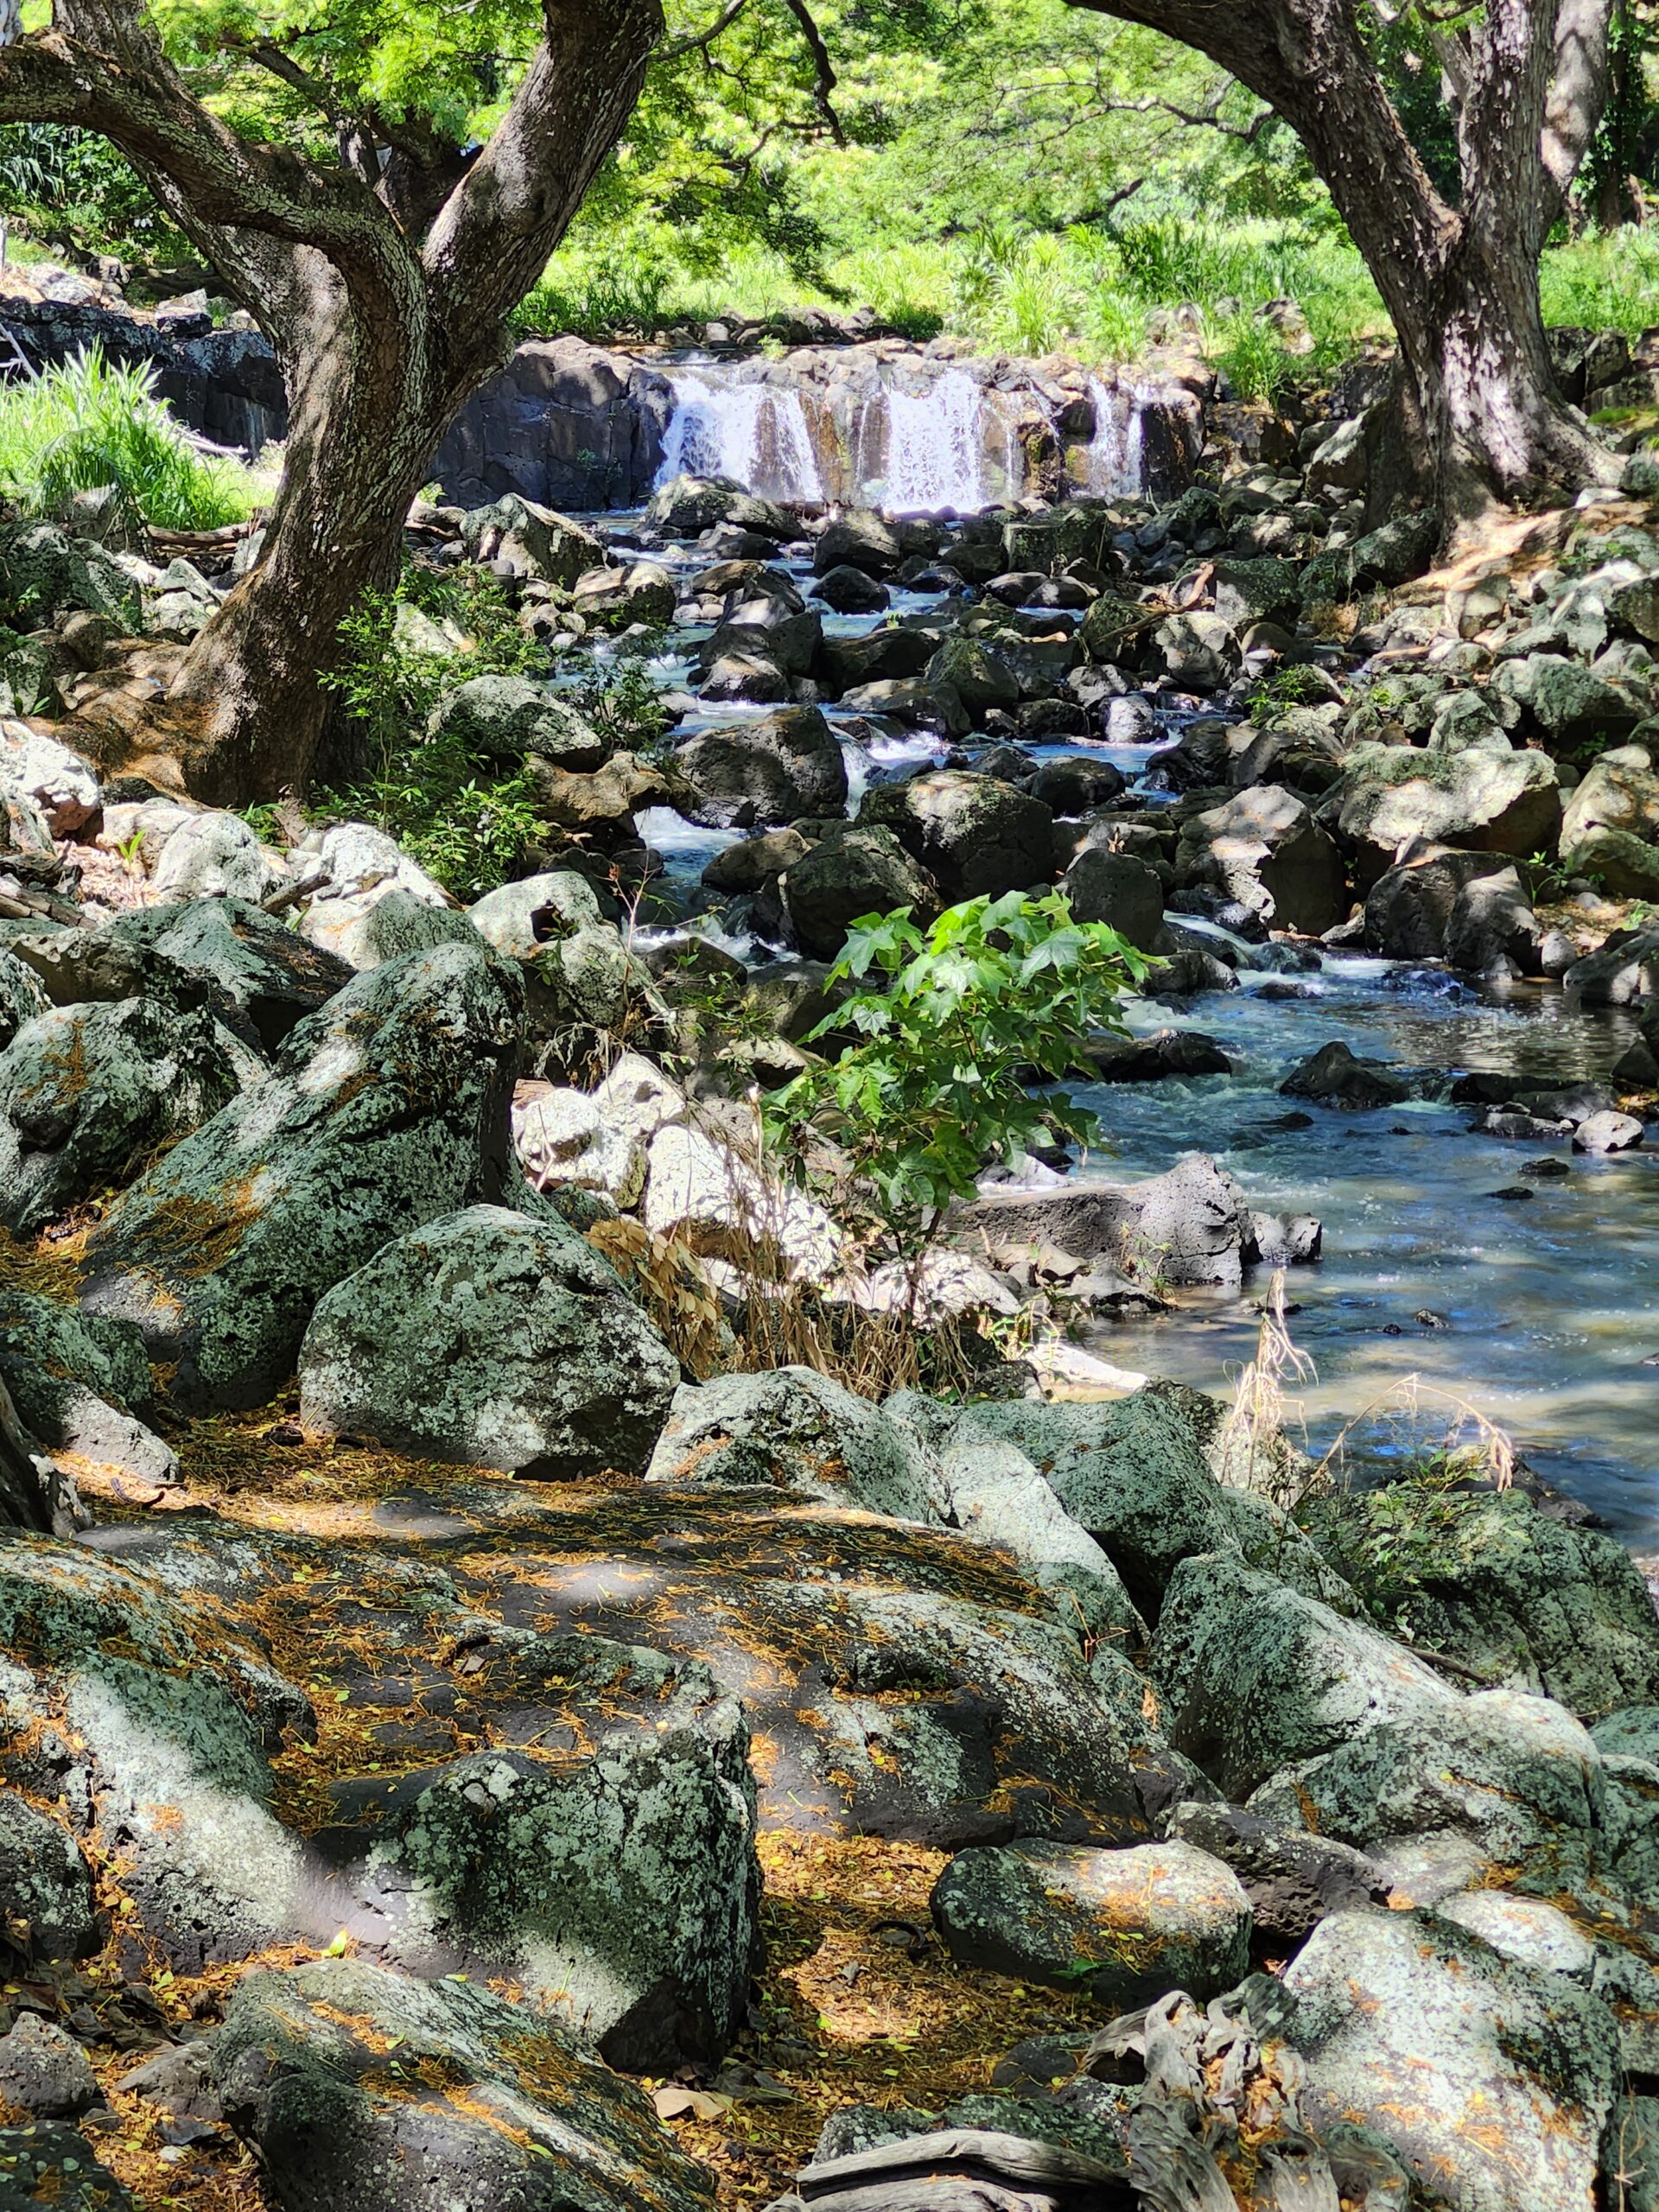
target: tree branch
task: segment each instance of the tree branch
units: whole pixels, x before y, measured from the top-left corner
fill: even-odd
[[[826,43],[804,0],[784,0],[786,6],[798,22],[812,57],[815,73],[815,98],[835,144],[843,148],[847,142],[842,127],[831,101],[838,81]]]

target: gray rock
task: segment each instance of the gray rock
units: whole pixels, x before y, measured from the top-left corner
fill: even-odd
[[[1319,1922],[1333,1912],[1368,1909],[1388,1902],[1389,1878],[1377,1863],[1351,1846],[1303,1832],[1284,1830],[1251,1813],[1224,1803],[1192,1800],[1175,1806],[1167,1818],[1167,1833],[1227,1863],[1237,1876],[1251,1906],[1255,1937],[1289,1950],[1297,1948]]]
[[[886,586],[855,566],[845,563],[822,574],[812,589],[834,612],[844,614],[883,612],[890,603],[890,594]]]
[[[117,634],[131,635],[140,627],[139,592],[113,557],[101,544],[73,537],[52,522],[15,522],[0,530],[0,570],[9,606],[29,618],[27,627],[41,626],[63,613],[77,610],[106,616],[117,627]]]
[[[1459,1703],[1456,1693],[1408,1649],[1230,1553],[1185,1557],[1170,1578],[1152,1649],[1153,1671],[1164,1702],[1170,1740],[1233,1797],[1242,1796],[1294,1761],[1309,1759],[1387,1722],[1432,1717]],[[1363,1847],[1370,1840],[1327,1823],[1320,1831]]]
[[[933,689],[948,688],[955,692],[975,726],[982,726],[986,710],[995,708],[1011,709],[1019,703],[1021,690],[1018,678],[1006,663],[976,640],[960,635],[949,638],[933,656],[924,672],[924,682]]]
[[[1052,810],[1027,794],[990,778],[956,770],[938,770],[895,784],[875,786],[865,795],[857,817],[859,828],[888,827],[912,857],[934,878],[947,904],[1030,888],[1052,881],[1054,872]]]
[[[1357,1058],[1344,1043],[1334,1039],[1299,1065],[1279,1086],[1281,1094],[1352,1110],[1370,1110],[1402,1103],[1411,1095],[1409,1084],[1382,1064]]]
[[[1320,817],[1351,842],[1382,853],[1390,861],[1405,842],[1415,838],[1524,859],[1553,847],[1560,824],[1560,796],[1554,763],[1542,753],[1529,751],[1500,753],[1482,747],[1455,753],[1421,752],[1411,747],[1365,743],[1346,756],[1341,778],[1320,806]]]
[[[130,1323],[99,1319],[31,1293],[0,1293],[0,1377],[27,1428],[48,1450],[127,1472],[151,1484],[170,1484],[179,1479],[176,1455],[137,1417],[156,1395],[142,1337]]]
[[[102,1935],[91,1870],[78,1843],[63,1825],[11,1790],[0,1790],[0,1916],[10,1940],[29,1957],[48,1961],[73,1959],[97,1948]]]
[[[52,1008],[23,1027],[0,1057],[0,1221],[15,1231],[31,1234],[107,1185],[124,1181],[148,1154],[200,1128],[263,1072],[262,1063],[204,1012],[178,1012],[145,998],[128,1001]]]
[[[1621,832],[1649,843],[1659,836],[1659,775],[1654,772],[1652,756],[1645,744],[1611,748],[1592,761],[1564,804],[1561,832],[1562,849],[1571,850],[1598,829]],[[1651,581],[1643,587],[1650,593],[1656,588]]]
[[[833,518],[819,535],[814,553],[814,570],[821,577],[846,564],[871,575],[884,576],[899,566],[905,551],[893,531],[880,515],[869,510],[853,508]]]
[[[1191,613],[1169,616],[1153,633],[1153,646],[1161,655],[1166,673],[1179,689],[1205,695],[1223,690],[1238,674],[1242,663],[1241,649],[1232,627],[1217,614]]]
[[[1597,826],[1571,842],[1562,839],[1563,866],[1599,883],[1611,897],[1624,899],[1652,899],[1659,896],[1659,847],[1629,832]]]
[[[1051,808],[1057,817],[1077,817],[1119,798],[1128,785],[1121,769],[1096,754],[1069,754],[1046,760],[1039,766],[1029,784],[1032,795]]]
[[[511,1976],[618,2067],[659,2073],[719,2059],[745,2020],[760,1894],[747,1729],[735,1700],[712,1700],[690,1684],[642,1732],[612,1731],[589,1759],[552,1767],[517,1752],[480,1752],[421,1773],[402,1786],[372,1836],[355,1924],[372,1936],[377,1911],[387,1923],[382,1947],[394,1962],[424,1972],[462,1966]]]
[[[1596,1962],[1596,1947],[1560,1909],[1541,1899],[1516,1896],[1501,1890],[1482,1889],[1456,1893],[1436,1905],[1437,1917],[1450,1921],[1482,1938],[1503,1956],[1538,1969],[1560,1974],[1590,1986]]]
[[[1647,709],[1641,699],[1576,661],[1555,654],[1537,652],[1503,663],[1493,683],[1496,691],[1522,706],[1540,729],[1554,743],[1567,752],[1595,737],[1623,739],[1644,719]]]
[[[1469,882],[1457,895],[1446,931],[1444,956],[1452,968],[1484,977],[1532,976],[1539,974],[1544,931],[1516,869],[1511,867]]]
[[[575,1230],[494,1206],[479,1205],[427,1223],[385,1245],[365,1266],[325,1293],[311,1317],[298,1356],[302,1424],[310,1434],[368,1436],[391,1448],[551,1480],[644,1469],[678,1381],[678,1364],[605,1260]]]
[[[461,2212],[712,2212],[712,2192],[702,2173],[668,2140],[642,2094],[589,2059],[548,2013],[457,1980],[421,1981],[346,1960],[320,1960],[308,1965],[251,1974],[236,1987],[219,2041],[215,2061],[227,2117],[258,2153],[276,2202],[297,2212],[403,2212],[423,2197]],[[398,2075],[387,2069],[387,2044],[395,2045]]]
[[[803,951],[816,958],[832,960],[840,954],[852,923],[873,912],[884,913],[906,906],[923,926],[937,916],[941,902],[939,888],[889,830],[859,827],[822,842],[790,865],[780,880],[780,897],[791,931]]]
[[[1162,882],[1152,867],[1133,855],[1087,846],[1066,871],[1063,884],[1076,920],[1109,925],[1138,950],[1155,954],[1169,950],[1170,938],[1164,920],[1165,896]]]
[[[479,942],[411,956],[363,975],[289,1036],[274,1074],[175,1147],[105,1217],[89,1244],[83,1301],[89,1310],[137,1321],[153,1357],[178,1363],[175,1394],[196,1404],[258,1404],[288,1373],[316,1300],[395,1236],[442,1214],[501,1198],[512,1170],[508,1120],[523,1006],[515,971]]]
[[[522,676],[488,674],[472,678],[442,701],[429,718],[429,735],[499,763],[511,764],[535,753],[574,772],[590,772],[603,765],[608,748],[600,734],[569,703],[551,697],[543,687]]]
[[[98,2084],[84,2050],[62,2028],[32,2012],[22,2012],[9,2032],[0,2038],[0,2099],[41,2119],[60,2120],[77,2118],[99,2099]]]
[[[1185,823],[1175,866],[1182,885],[1212,887],[1267,926],[1317,936],[1344,918],[1350,906],[1341,860],[1332,839],[1299,795],[1281,785],[1257,785]]]
[[[1408,2167],[1429,2196],[1461,2212],[1554,2212],[1592,2202],[1600,2143],[1620,2086],[1618,2034],[1605,2005],[1566,1979],[1503,1959],[1477,1936],[1413,1913],[1340,1914],[1321,1923],[1282,1978],[1294,2006],[1280,2032],[1303,2062],[1302,2117],[1315,2134],[1359,2113]]]
[[[1639,1147],[1643,1143],[1643,1125],[1632,1116],[1615,1111],[1605,1110],[1586,1116],[1573,1130],[1573,1150],[1592,1154],[1618,1154]]]
[[[1273,1776],[1251,1797],[1249,1809],[1290,1827],[1304,1827],[1378,1855],[1391,1839],[1446,1834],[1465,1838],[1492,1864],[1526,1867],[1548,1881],[1551,1854],[1566,1840],[1575,1848],[1595,1830],[1603,1808],[1601,1758],[1588,1732],[1558,1704],[1513,1691],[1484,1691],[1433,1707],[1426,1700],[1398,1719],[1386,1715],[1345,1743]]]
[[[1624,1005],[1659,995],[1659,929],[1644,927],[1614,931],[1597,951],[1579,959],[1566,969],[1561,978],[1565,990],[1581,1004],[1591,1006]]]
[[[1123,2012],[1180,1988],[1202,2000],[1231,1986],[1247,1971],[1251,1923],[1249,1902],[1230,1867],[1187,1842],[1174,1840],[1115,1850],[1029,1843],[963,1852],[941,1873],[930,1897],[933,1919],[948,1951],[957,1961],[1051,1986],[1084,1989],[1095,2001]]]
[[[477,562],[504,562],[514,574],[572,588],[584,573],[606,557],[605,543],[586,526],[513,491],[488,504],[468,511],[461,523],[461,537],[470,557]]]
[[[1242,630],[1256,622],[1269,622],[1294,629],[1301,610],[1302,591],[1300,570],[1294,562],[1270,557],[1221,559],[1214,564],[1213,592],[1215,613],[1234,628]]]
[[[845,806],[849,790],[845,760],[838,740],[818,708],[787,708],[754,721],[715,725],[697,734],[677,750],[676,760],[702,798],[695,818],[721,826],[769,826],[839,815]]]
[[[175,905],[219,895],[257,903],[283,882],[284,870],[279,858],[262,844],[254,831],[235,814],[213,810],[196,817],[177,827],[169,836],[151,873],[151,887],[160,899]]]
[[[832,1380],[804,1367],[791,1366],[757,1374],[730,1374],[678,1389],[645,1476],[655,1484],[709,1484],[783,1491],[907,1520],[936,1518],[944,1497],[938,1458],[912,1429]]]

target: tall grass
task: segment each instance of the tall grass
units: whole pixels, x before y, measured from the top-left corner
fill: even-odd
[[[111,365],[95,346],[39,375],[0,386],[0,493],[31,514],[60,515],[74,493],[114,487],[127,522],[178,531],[211,529],[245,520],[253,512],[257,490],[251,473],[229,460],[200,453],[158,397],[149,365]]]

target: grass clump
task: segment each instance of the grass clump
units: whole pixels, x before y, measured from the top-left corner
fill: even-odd
[[[257,493],[252,474],[229,460],[201,452],[158,397],[150,364],[112,365],[96,345],[36,376],[0,386],[0,493],[31,514],[60,516],[74,493],[111,487],[118,493],[125,524],[172,531],[211,530],[247,520],[255,509]]]

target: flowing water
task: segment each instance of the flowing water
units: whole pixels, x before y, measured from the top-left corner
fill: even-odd
[[[1139,495],[1144,489],[1144,394],[1110,388],[1096,378],[1090,378],[1090,393],[1096,410],[1096,432],[1088,451],[1087,489],[1101,497],[1112,498]]]
[[[1195,1028],[1216,1039],[1235,1064],[1230,1076],[1082,1090],[1102,1122],[1103,1144],[1077,1171],[1083,1179],[1126,1182],[1164,1172],[1185,1151],[1206,1151],[1237,1178],[1258,1208],[1319,1216],[1325,1225],[1323,1262],[1288,1271],[1294,1336],[1317,1364],[1318,1379],[1299,1391],[1311,1443],[1322,1449],[1352,1415],[1419,1376],[1426,1387],[1459,1395],[1501,1424],[1544,1478],[1588,1503],[1634,1542],[1659,1544],[1659,1366],[1644,1363],[1659,1351],[1659,1147],[1603,1160],[1574,1156],[1566,1138],[1513,1142],[1470,1132],[1474,1112],[1429,1096],[1382,1111],[1349,1114],[1282,1097],[1277,1087],[1292,1067],[1332,1038],[1402,1069],[1513,1073],[1537,1084],[1604,1077],[1633,1033],[1628,1015],[1573,1010],[1556,988],[1522,986],[1495,997],[1437,970],[1332,952],[1304,975],[1244,969],[1237,988],[1169,1004],[1131,1001],[1132,1029]],[[1166,1314],[1094,1325],[1090,1346],[1116,1365],[1179,1378],[1223,1394],[1254,1348],[1268,1275],[1260,1270],[1238,1291],[1173,1291]],[[673,897],[695,909],[702,867],[737,834],[699,829],[664,810],[640,819]],[[864,787],[940,757],[944,745],[920,733],[860,741],[858,719],[828,708],[847,747],[854,809]],[[756,941],[743,901],[697,915],[690,925],[746,959],[766,959],[778,950]],[[1178,721],[1166,715],[1166,734],[1152,747],[1108,747],[1071,739],[1029,747],[1039,756],[1096,750],[1142,785]],[[1438,1434],[1445,1416],[1427,1408],[1419,1430],[1371,1425],[1354,1442],[1359,1459]],[[678,632],[658,679],[683,683],[702,631]],[[768,710],[701,704],[680,733]],[[830,633],[858,635],[879,618],[825,616]],[[1567,1170],[1554,1179],[1522,1176],[1522,1166],[1548,1157]],[[939,602],[897,593],[893,612],[938,611]],[[804,586],[810,569],[803,549],[788,564]],[[1525,1188],[1529,1198],[1505,1201],[1494,1192]]]
[[[824,495],[803,403],[797,390],[751,381],[715,381],[708,376],[681,371],[671,378],[676,402],[664,439],[664,458],[656,480],[663,484],[681,474],[724,477],[763,497],[804,505],[821,504]]]

